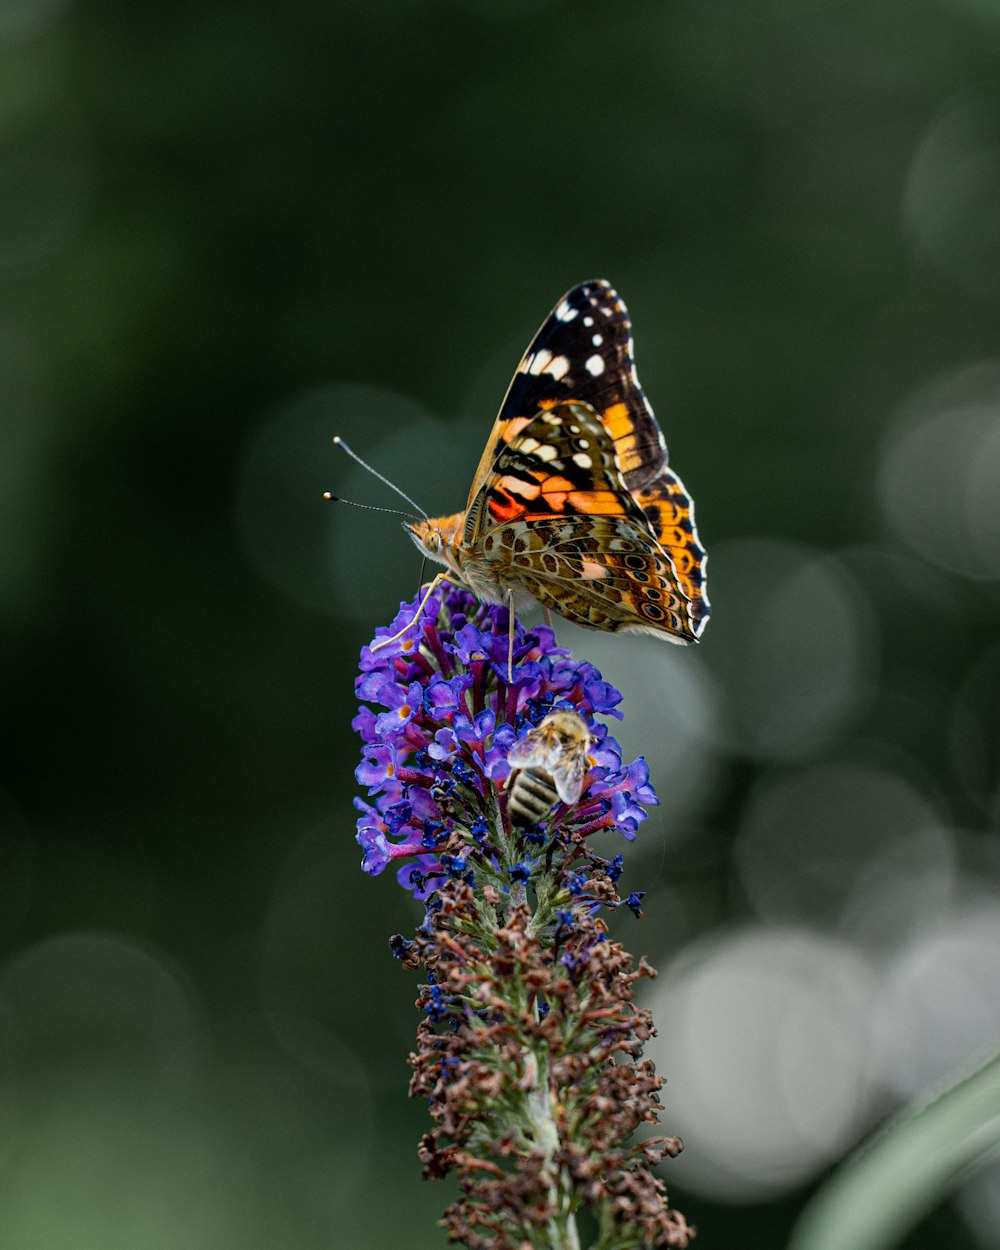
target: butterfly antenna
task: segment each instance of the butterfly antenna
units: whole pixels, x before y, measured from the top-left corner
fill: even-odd
[[[328,502],[349,504],[356,507],[405,517],[411,520],[419,521],[419,517],[415,514],[396,509],[360,503],[333,494],[327,490],[322,497]]]
[[[424,519],[428,519],[428,514],[397,486],[387,478],[362,459],[338,436],[334,436],[333,443],[344,451],[357,463],[396,493],[412,506]]]

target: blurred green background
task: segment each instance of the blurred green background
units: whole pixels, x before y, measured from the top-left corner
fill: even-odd
[[[651,998],[661,1033],[651,1052],[669,1080],[664,1128],[687,1142],[666,1178],[706,1248],[781,1246],[803,1202],[829,1169],[887,1114],[1000,1037],[1000,349],[1000,8],[988,0],[848,1],[341,0],[337,2],[0,0],[0,597],[7,739],[0,778],[0,1243],[15,1250],[229,1250],[444,1246],[434,1220],[452,1191],[420,1182],[415,1144],[428,1119],[405,1095],[416,981],[389,958],[386,938],[418,917],[391,877],[364,879],[354,841],[352,683],[358,648],[415,588],[419,560],[393,518],[321,505],[323,489],[390,506],[393,499],[330,446],[338,432],[433,512],[459,508],[507,380],[536,326],[565,289],[591,276],[613,280],[632,311],[640,373],[698,509],[715,615],[697,652],[559,630],[627,694],[624,743],[648,755],[663,802],[629,855],[628,888],[651,891],[643,923],[618,917],[615,934],[662,969]],[[1000,1172],[984,1170],[912,1234],[911,1248],[1000,1247]]]

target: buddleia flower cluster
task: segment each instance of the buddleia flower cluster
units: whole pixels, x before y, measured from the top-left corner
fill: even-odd
[[[450,1240],[476,1250],[567,1250],[581,1246],[576,1214],[586,1208],[597,1231],[592,1250],[687,1246],[695,1230],[669,1204],[654,1165],[681,1150],[678,1138],[634,1135],[658,1119],[662,1081],[641,1051],[654,1030],[649,1011],[634,1004],[635,983],[656,973],[643,959],[637,964],[609,935],[606,916],[623,907],[640,916],[641,893],[619,894],[623,856],[603,857],[592,848],[592,834],[611,829],[630,841],[656,799],[643,758],[627,763],[600,716],[620,717],[621,696],[591,665],[558,646],[551,628],[513,622],[513,664],[509,668],[510,620],[506,611],[445,583],[421,607],[415,599],[362,651],[355,727],[364,742],[356,777],[369,793],[356,801],[364,870],[376,875],[395,863],[399,882],[424,904],[424,918],[413,937],[394,936],[390,947],[406,967],[423,969],[418,1005],[422,1010],[410,1094],[428,1099],[433,1125],[419,1147],[426,1178],[457,1175],[461,1196],[443,1213]],[[511,818],[511,761],[525,758],[523,744],[553,712],[582,717],[589,740],[578,798],[566,803],[555,792],[537,824]]]

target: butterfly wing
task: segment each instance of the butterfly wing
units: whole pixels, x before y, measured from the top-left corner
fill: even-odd
[[[665,458],[665,447],[658,427],[633,378],[631,327],[626,310],[613,288],[605,280],[595,280],[573,287],[552,310],[530,342],[511,381],[476,474],[470,494],[470,504],[491,467],[504,433],[509,438],[539,411],[567,401],[582,401],[601,414],[627,398],[626,378],[638,392],[639,407],[630,431],[619,419],[618,442],[623,471],[638,474],[636,481],[650,479]]]
[[[707,555],[699,539],[694,516],[694,503],[676,474],[665,463],[660,471],[644,488],[633,495],[659,545],[669,554],[679,583],[690,604],[689,612],[695,637],[700,637],[711,611],[706,591],[706,573]]]
[[[506,583],[516,591],[524,591],[565,617],[591,627],[614,631],[639,628],[684,643],[696,639],[688,604],[669,556],[656,541],[637,502],[625,486],[613,441],[597,414],[587,404],[558,403],[522,426],[510,437],[504,432],[490,471],[468,510],[472,521],[471,548],[482,552],[483,559],[502,562]]]
[[[648,633],[682,645],[697,640],[690,619],[689,606],[668,558],[645,532],[620,516],[578,514],[564,521],[543,521],[527,527],[516,524],[501,529],[499,535],[514,551],[527,540],[532,554],[531,561],[519,560],[508,575],[515,588],[571,621],[604,631]]]
[[[562,403],[537,413],[533,419],[511,421],[502,431],[491,464],[467,510],[466,541],[476,545],[494,528],[514,521],[530,523],[581,513],[628,516],[636,526],[645,524],[643,515],[624,484],[613,444],[595,412],[587,404]]]
[[[704,589],[706,556],[697,536],[693,502],[678,476],[668,467],[665,439],[640,385],[635,367],[631,323],[623,301],[607,281],[593,280],[571,289],[551,312],[532,340],[512,380],[476,474],[469,499],[465,539],[471,542],[480,522],[473,509],[490,476],[496,476],[498,457],[536,421],[537,415],[565,403],[587,404],[598,416],[612,440],[621,477],[657,542],[672,559],[677,579],[690,603],[690,627],[697,638],[710,612]]]

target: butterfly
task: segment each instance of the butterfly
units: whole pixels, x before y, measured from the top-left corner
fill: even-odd
[[[636,376],[630,320],[624,303],[607,281],[595,280],[576,286],[557,304],[533,338],[514,375],[474,477],[465,511],[404,525],[421,551],[448,569],[435,580],[459,581],[486,602],[521,604],[532,600],[580,625],[612,632],[643,632],[683,645],[699,640],[711,609],[705,592],[706,554],[698,539],[692,499],[668,463],[665,440]]]

